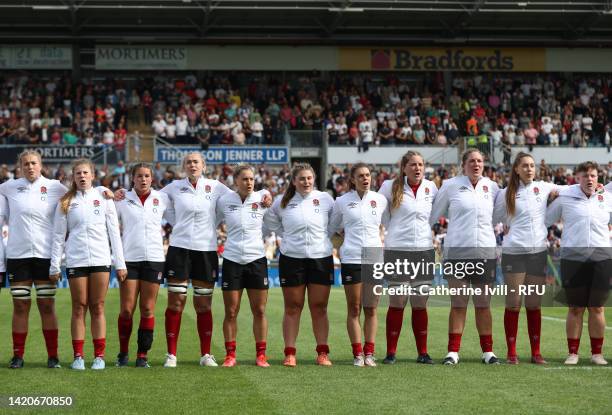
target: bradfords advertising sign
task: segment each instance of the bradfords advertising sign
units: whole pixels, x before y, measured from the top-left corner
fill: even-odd
[[[222,164],[226,163],[233,164],[241,163],[260,164],[264,163],[269,164],[289,164],[289,154],[288,147],[281,146],[253,147],[227,146],[228,147],[218,146],[220,147],[212,146],[206,151],[201,151],[199,146],[174,146],[156,145],[156,161],[161,163],[172,164],[180,163],[184,156],[192,152],[200,152],[205,159],[207,164]]]
[[[404,71],[501,71],[505,72],[516,71],[544,71],[546,67],[546,58],[545,49],[541,48],[527,49],[509,48],[354,48],[341,48],[339,55],[340,70]]]

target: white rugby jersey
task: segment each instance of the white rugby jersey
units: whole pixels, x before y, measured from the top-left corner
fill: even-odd
[[[563,230],[561,240],[561,247],[592,248],[610,248],[610,235],[608,226],[610,222],[610,215],[612,211],[612,194],[608,192],[597,192],[588,197],[584,194],[579,185],[575,184],[561,190],[557,199],[548,207],[546,215],[546,225],[549,226],[563,219]]]
[[[393,249],[412,248],[429,249],[433,248],[433,237],[430,223],[430,219],[433,203],[438,190],[435,184],[431,181],[423,179],[415,195],[404,177],[403,194],[402,201],[397,209],[392,209],[392,188],[394,180],[385,180],[378,192],[386,197],[388,204],[383,220],[383,224],[386,228],[385,247]]]
[[[449,251],[449,248],[491,248],[478,251],[487,256],[482,258],[491,259],[495,257],[496,240],[493,227],[492,220],[495,198],[499,190],[498,184],[485,177],[481,177],[474,188],[467,176],[461,175],[445,181],[439,190],[434,201],[430,221],[431,226],[437,222],[441,216],[447,217],[449,222],[447,233],[444,242],[445,257],[449,258],[456,257],[453,253],[464,252],[456,249]]]
[[[541,252],[547,250],[547,229],[545,220],[548,197],[551,192],[560,190],[565,187],[542,181],[533,181],[525,187],[521,180],[515,198],[515,213],[512,217],[507,214],[506,199],[506,189],[501,189],[496,198],[493,219],[494,225],[501,222],[510,228],[508,234],[503,237],[503,252],[511,254],[525,254]]]
[[[344,230],[344,240],[339,252],[341,262],[347,264],[361,264],[364,255],[371,256],[364,252],[363,248],[383,247],[380,231],[383,214],[387,206],[387,199],[382,195],[373,191],[367,191],[361,199],[357,191],[352,190],[335,200],[329,226],[330,234]]]
[[[33,183],[24,178],[10,180],[0,185],[0,194],[6,198],[7,208],[4,215],[9,227],[9,234],[6,251],[7,258],[15,259],[24,258],[50,258],[53,232],[53,221],[55,209],[59,200],[68,189],[57,180],[52,180],[40,175]]]
[[[217,222],[225,221],[227,231],[227,238],[222,256],[231,261],[242,264],[250,263],[265,256],[262,227],[264,216],[267,210],[262,204],[262,199],[270,193],[266,190],[251,193],[243,203],[240,196],[237,192],[226,193],[217,201]]]
[[[321,258],[330,256],[332,252],[332,245],[328,235],[328,223],[332,213],[334,201],[330,195],[318,190],[313,190],[304,197],[297,192],[284,209],[280,206],[281,198],[276,199],[264,219],[265,225],[272,231],[282,237],[280,248],[281,254],[295,258]]]
[[[610,182],[605,186],[605,190],[610,193],[612,194],[612,181]]]
[[[0,272],[6,272],[6,258],[4,242],[2,234],[2,227],[3,219],[7,213],[7,207],[6,198],[0,194]],[[4,281],[0,281],[0,285],[1,283]]]
[[[50,274],[56,274],[60,272],[60,268],[62,255],[65,251],[66,267],[111,266],[111,253],[109,245],[109,238],[114,258],[113,266],[117,269],[126,269],[116,209],[113,200],[106,200],[96,189],[92,188],[85,191],[78,191],[72,200],[67,215],[62,212],[60,204],[58,204],[55,211],[53,241],[52,245]]]
[[[168,196],[164,193],[152,189],[143,205],[137,193],[133,190],[125,192],[125,199],[116,203],[116,208],[122,231],[122,238],[124,257],[126,262],[138,262],[142,261],[161,262],[165,261],[163,245],[163,238],[161,228],[163,218],[169,204]]]
[[[170,245],[176,247],[192,250],[203,251],[217,251],[216,215],[215,211],[217,200],[222,196],[233,191],[218,181],[200,177],[195,188],[187,178],[176,180],[164,187],[161,191],[168,195],[172,205],[174,220],[173,228],[170,238]]]

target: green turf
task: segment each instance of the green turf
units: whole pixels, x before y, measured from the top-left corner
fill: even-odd
[[[602,414],[612,412],[612,369],[592,367],[588,362],[589,346],[586,334],[581,347],[582,363],[576,368],[564,368],[562,364],[566,351],[562,308],[544,308],[543,334],[543,353],[550,363],[547,367],[538,367],[527,363],[529,355],[525,316],[521,314],[519,338],[519,354],[524,363],[518,366],[486,366],[480,363],[480,350],[471,310],[462,344],[461,363],[456,367],[418,365],[414,363],[415,351],[409,320],[405,321],[398,352],[399,362],[393,366],[380,365],[376,368],[354,368],[345,326],[345,299],[341,289],[333,289],[329,308],[331,357],[335,366],[325,368],[314,365],[314,344],[308,312],[304,313],[298,344],[298,368],[285,368],[280,365],[283,347],[280,323],[282,316],[282,297],[279,289],[271,289],[268,311],[270,326],[268,353],[272,367],[265,369],[254,367],[254,344],[251,334],[248,304],[244,304],[240,317],[237,354],[240,365],[234,369],[198,367],[199,349],[193,307],[189,304],[183,318],[178,352],[179,368],[165,369],[161,367],[165,351],[163,320],[166,293],[162,290],[158,304],[155,342],[150,355],[152,369],[114,368],[113,361],[118,350],[116,323],[119,296],[117,289],[111,289],[107,298],[108,333],[107,370],[100,372],[45,369],[46,355],[37,311],[33,309],[23,371],[5,369],[11,354],[10,329],[11,306],[8,291],[0,292],[0,358],[3,364],[0,370],[0,396],[34,395],[70,396],[74,397],[74,413],[213,413],[377,413],[475,413]],[[430,354],[438,363],[446,352],[447,308],[430,307],[429,344]],[[60,323],[60,358],[65,368],[72,361],[69,328],[70,307],[68,290],[59,290],[57,306]],[[222,319],[222,302],[220,291],[216,291],[214,302],[215,326],[212,351],[221,362],[223,356]],[[494,308],[495,349],[499,357],[505,356],[503,328],[503,308]],[[377,345],[379,358],[384,357],[384,308],[380,308]],[[92,344],[88,333],[85,349],[87,366],[91,365]],[[29,413],[37,411],[20,409],[12,413]],[[135,349],[135,328],[130,346]],[[43,408],[44,413],[59,412]],[[0,412],[8,412],[7,407],[0,407]],[[612,313],[608,312],[608,322],[612,321]]]

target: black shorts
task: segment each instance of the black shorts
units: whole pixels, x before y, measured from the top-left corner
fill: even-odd
[[[227,291],[247,289],[269,289],[267,262],[266,257],[263,257],[246,264],[240,264],[224,258],[222,266],[221,281],[222,279],[222,290]]]
[[[362,264],[341,264],[341,276],[343,285],[348,285],[360,283],[362,282],[362,269],[366,270],[368,267],[367,265],[362,267]],[[369,267],[371,268],[371,264]]]
[[[446,280],[453,279],[460,281],[466,281],[472,284],[489,284],[495,281],[497,264],[497,259],[448,259],[442,264],[444,273],[444,277]]]
[[[428,285],[432,285],[435,274],[435,252],[433,248],[428,250],[418,251],[384,250],[384,257],[385,266],[389,263],[394,265],[393,269],[402,273],[385,274],[384,279],[392,286],[406,284],[413,286]],[[398,262],[399,260],[400,268],[396,270]]]
[[[504,274],[509,273],[525,273],[528,275],[542,277],[546,277],[547,271],[547,252],[545,251],[531,254],[502,254],[502,270]]]
[[[165,269],[164,273],[166,278],[168,278],[185,281],[190,279],[212,283],[216,282],[219,268],[218,257],[216,251],[199,251],[170,246],[166,256]]]
[[[605,306],[609,296],[609,292],[612,279],[612,259],[594,262],[586,262],[561,259],[561,274],[563,290],[566,298],[560,300],[570,306],[579,307],[600,307]]]
[[[50,259],[42,258],[23,258],[15,259],[7,258],[6,263],[6,273],[9,283],[18,282],[25,282],[37,280],[45,281],[49,281]]]
[[[280,254],[279,261],[279,277],[281,287],[287,287],[298,286],[306,284],[333,285],[334,281],[334,269],[333,258],[331,255],[327,257],[314,259],[310,258],[296,258],[290,257]]]
[[[127,272],[127,280],[139,280],[148,282],[161,284],[163,281],[164,262],[159,262],[142,261],[138,262],[126,262]]]
[[[66,268],[66,274],[68,279],[75,278],[84,277],[94,273],[111,272],[111,266],[91,266],[89,267],[76,267]]]

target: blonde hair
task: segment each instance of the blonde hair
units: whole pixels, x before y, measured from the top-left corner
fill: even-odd
[[[193,151],[188,153],[183,157],[182,164],[181,162],[183,170],[185,170],[185,163],[189,156],[196,154],[200,157],[201,160],[203,165],[203,169],[205,168],[206,164],[206,162],[204,158],[200,152],[196,151]]]
[[[391,210],[396,209],[400,206],[403,199],[404,191],[403,189],[405,180],[405,175],[404,171],[405,167],[409,162],[412,157],[417,156],[424,160],[422,154],[416,151],[410,150],[402,156],[400,163],[400,173],[393,182],[391,194],[392,194],[392,199]]]
[[[17,160],[17,164],[21,167],[23,160],[24,157],[29,156],[33,156],[37,157],[42,167],[42,157],[40,153],[38,151],[30,149],[26,149],[19,154]]]
[[[95,166],[91,160],[87,159],[77,159],[72,163],[72,167],[71,169],[73,176],[71,181],[71,185],[67,193],[60,199],[60,203],[61,211],[66,215],[68,212],[71,201],[74,197],[76,195],[77,189],[76,183],[74,179],[74,172],[77,166],[86,165],[90,167],[92,175],[95,173]]]
[[[235,166],[234,165],[233,173],[233,177],[236,178],[240,175],[243,171],[248,170],[255,174],[255,168],[251,165],[247,163],[240,163]]]

